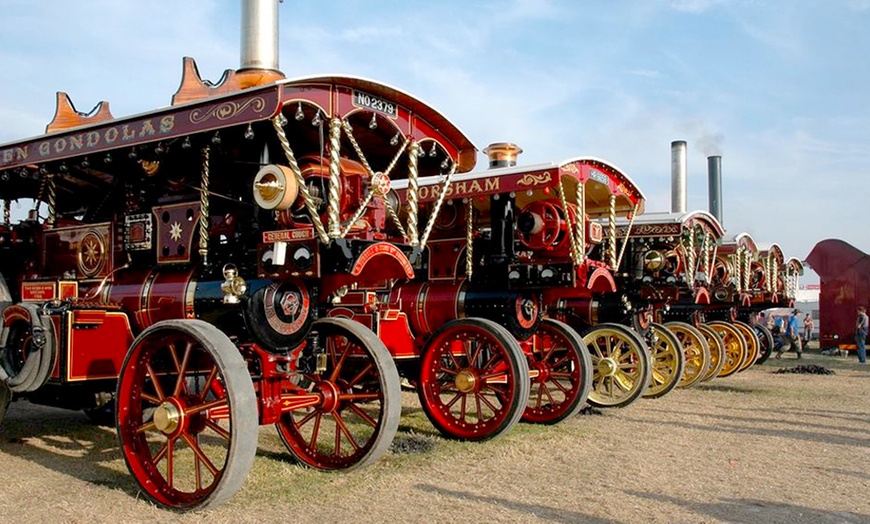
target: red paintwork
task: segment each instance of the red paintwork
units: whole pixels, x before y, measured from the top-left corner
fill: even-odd
[[[819,276],[821,287],[819,299],[819,338],[821,347],[836,346],[841,349],[855,349],[854,333],[858,306],[870,307],[870,258],[866,253],[839,239],[827,239],[816,244],[805,260]]]

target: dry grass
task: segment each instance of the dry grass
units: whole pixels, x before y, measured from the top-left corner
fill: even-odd
[[[163,511],[141,500],[117,450],[114,431],[89,425],[83,414],[14,403],[0,432],[0,462],[5,483],[0,493],[0,513],[4,522],[259,522],[276,521],[315,522],[709,522],[869,522],[870,510],[870,366],[859,367],[855,361],[809,354],[801,363],[820,364],[837,371],[834,376],[774,374],[775,369],[797,365],[790,354],[781,361],[772,361],[731,377],[672,392],[658,400],[642,400],[623,410],[605,410],[601,416],[579,416],[553,427],[521,425],[503,437],[487,443],[456,442],[442,439],[425,419],[412,393],[406,393],[402,426],[392,452],[375,466],[353,474],[325,474],[291,464],[273,428],[261,428],[259,455],[243,490],[221,508],[205,513],[181,515]]]

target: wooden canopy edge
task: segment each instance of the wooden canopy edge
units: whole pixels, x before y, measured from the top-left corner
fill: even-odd
[[[114,118],[110,111],[109,104],[107,101],[100,101],[90,112],[86,113],[80,112],[76,110],[68,94],[64,92],[58,91],[56,99],[56,109],[55,114],[52,120],[46,127],[46,134],[82,126],[113,120]]]
[[[181,83],[177,91],[172,97],[171,105],[175,106],[189,102],[236,92],[248,88],[268,84],[284,78],[284,74],[279,71],[260,69],[247,69],[238,71],[230,69],[225,70],[221,78],[216,84],[202,79],[194,59],[190,57],[183,57],[183,71]]]

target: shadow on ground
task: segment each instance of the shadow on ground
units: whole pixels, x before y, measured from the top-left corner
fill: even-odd
[[[826,511],[799,505],[749,499],[722,499],[714,502],[700,503],[659,494],[628,491],[626,494],[651,500],[670,503],[710,517],[737,524],[755,524],[759,523],[780,524],[861,524],[870,522],[870,515],[848,512]]]
[[[590,524],[614,524],[619,521],[597,518],[584,513],[546,506],[523,503],[504,498],[478,495],[469,492],[450,490],[427,484],[419,484],[414,487],[421,491],[453,498],[465,502],[479,502],[492,505],[519,512],[544,520],[560,523],[576,523],[580,522]]]

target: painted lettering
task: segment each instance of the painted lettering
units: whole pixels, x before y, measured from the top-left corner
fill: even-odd
[[[115,142],[118,138],[119,134],[118,128],[112,127],[105,132],[105,136],[106,142],[110,144]]]
[[[61,139],[62,140],[56,140],[54,143],[54,149],[55,153],[61,153],[65,151],[67,146],[67,144],[65,140]]]
[[[87,134],[87,147],[90,148],[95,146],[99,143],[100,137],[100,133],[93,131]]]
[[[500,186],[500,178],[492,177],[494,178],[489,178],[484,181],[485,186],[485,190],[488,191],[499,190]]]
[[[133,139],[137,136],[135,130],[131,129],[129,125],[125,124],[122,128],[122,141],[128,141]]]
[[[42,142],[39,146],[39,155],[43,157],[49,155],[51,151],[51,147],[49,142]]]
[[[139,137],[142,138],[148,136],[153,136],[157,133],[150,119],[143,121],[141,129],[139,133]]]
[[[175,117],[174,115],[168,115],[161,118],[160,123],[160,133],[167,133],[171,131],[174,127],[174,123]]]
[[[80,135],[75,135],[70,137],[70,150],[78,150],[84,148],[84,135],[78,134]]]

